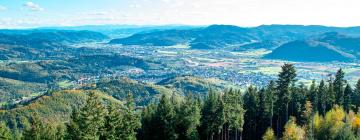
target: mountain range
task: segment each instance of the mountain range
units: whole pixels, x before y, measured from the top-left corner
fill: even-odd
[[[315,26],[287,25],[265,25],[256,27],[246,28],[229,25],[213,25],[206,27],[202,27],[191,29],[176,29],[150,32],[148,33],[140,33],[124,38],[113,39],[108,43],[113,44],[149,46],[171,46],[179,44],[184,44],[189,45],[191,49],[201,49],[205,50],[216,49],[226,49],[231,48],[231,51],[245,51],[255,49],[265,49],[274,51],[263,57],[269,59],[280,59],[294,61],[353,61],[359,59],[359,45],[360,27],[351,27],[345,28],[337,27]]]
[[[351,61],[355,59],[360,59],[360,38],[352,37],[340,34],[336,32],[331,32],[323,34],[318,36],[309,38],[304,40],[298,40],[289,42],[282,45],[274,50],[269,54],[263,57],[265,58],[274,59],[280,59],[294,61],[316,61],[320,62],[333,61]]]

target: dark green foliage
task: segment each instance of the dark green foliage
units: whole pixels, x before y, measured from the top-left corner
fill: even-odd
[[[327,104],[326,107],[326,111],[330,110],[333,106],[334,105],[336,104],[336,93],[335,91],[332,77],[330,77],[330,79],[328,81],[328,85],[326,93],[326,98],[327,96],[326,100]]]
[[[306,121],[307,120],[303,120],[301,116],[302,116],[304,110],[306,110],[305,106],[307,101],[310,100],[306,95],[309,95],[309,90],[302,84],[301,83],[298,87],[292,86],[291,89],[291,100],[289,104],[289,116],[292,116],[296,118],[296,122],[300,124],[304,124]]]
[[[260,106],[259,94],[257,93],[257,89],[252,86],[250,86],[245,93],[244,97],[244,108],[246,109],[245,116],[245,121],[244,128],[246,128],[244,131],[244,138],[247,139],[256,139],[260,137],[262,136],[256,134],[257,129],[259,124],[258,121],[260,120],[259,117],[259,104]]]
[[[176,120],[176,116],[175,112],[174,107],[171,102],[167,96],[163,95],[156,109],[155,113],[154,120],[156,123],[156,125],[152,127],[158,132],[153,133],[153,138],[156,139],[166,139],[173,140],[178,138],[178,136],[176,133],[175,127],[174,127]]]
[[[122,111],[122,117],[121,126],[116,134],[120,136],[117,138],[124,140],[135,140],[136,138],[136,130],[141,127],[140,120],[140,116],[135,111],[135,103],[132,94],[128,93],[128,97],[126,99],[125,107]],[[111,121],[110,123],[112,123]]]
[[[357,108],[355,108],[360,106],[360,78],[355,86],[355,89],[352,96],[354,108],[354,110],[357,110]]]
[[[268,127],[273,128],[273,123],[274,119],[273,119],[275,114],[274,114],[276,110],[275,107],[275,103],[276,103],[278,98],[276,95],[276,86],[274,81],[270,81],[270,82],[266,88],[265,91],[264,100],[263,107],[264,105],[263,112],[264,110],[262,117],[263,122],[261,123],[264,123],[263,127],[267,126]]]
[[[343,97],[344,99],[343,106],[346,112],[350,112],[349,111],[352,107],[352,100],[353,90],[349,84],[347,84],[344,90],[344,97]]]
[[[201,118],[200,109],[200,102],[193,97],[190,93],[185,99],[185,100],[181,102],[180,106],[177,110],[176,120],[176,131],[178,135],[178,139],[185,140],[195,140],[199,139],[199,135],[197,129],[200,124],[200,116]]]
[[[115,104],[111,103],[108,107],[108,113],[105,118],[105,123],[103,127],[103,132],[100,137],[100,139],[123,140],[135,140],[136,138],[136,130],[141,127],[140,126],[140,117],[135,111],[135,104],[132,96],[129,92],[126,101],[126,105],[122,108],[119,106]]]
[[[152,103],[145,107],[143,111],[142,112],[141,124],[141,129],[139,130],[138,139],[153,139],[152,136],[152,131],[154,131],[153,126],[154,126],[156,122],[154,121],[153,116],[155,115],[156,105]]]
[[[120,128],[124,125],[122,124],[123,118],[119,106],[112,103],[107,107],[108,112],[107,116],[105,118],[104,131],[102,135],[101,134],[101,139],[111,139],[113,140],[120,139],[119,135],[121,134]]]
[[[224,127],[225,139],[239,139],[240,134],[243,132],[243,126],[245,121],[244,118],[245,112],[246,112],[243,107],[243,102],[240,91],[235,91],[231,89],[223,95],[223,99],[225,104],[224,113],[225,113],[225,117],[226,123],[225,121]]]
[[[282,69],[278,76],[278,80],[276,82],[277,84],[278,98],[279,96],[277,105],[278,111],[277,109],[278,117],[277,127],[276,131],[278,135],[279,134],[278,132],[282,130],[282,125],[283,127],[288,120],[289,118],[289,104],[292,99],[291,95],[292,95],[290,87],[293,86],[296,80],[296,72],[295,68],[293,64],[285,64],[281,67]]]
[[[344,88],[346,81],[344,79],[345,73],[341,70],[343,69],[339,69],[336,74],[335,77],[334,84],[333,82],[334,87],[335,97],[335,103],[339,105],[343,105],[344,103]]]
[[[310,88],[309,95],[308,99],[309,97],[311,104],[312,102],[313,111],[316,112],[318,111],[319,105],[319,96],[318,92],[319,93],[316,85],[315,80],[313,80],[311,85]]]
[[[329,98],[327,96],[327,91],[326,86],[324,80],[321,80],[321,81],[318,88],[317,94],[319,98],[318,99],[318,110],[321,115],[325,115],[327,108],[326,110],[327,100],[325,99]]]
[[[212,139],[218,137],[219,137],[220,132],[222,129],[224,122],[225,124],[224,108],[224,104],[222,100],[220,95],[212,91],[210,91],[208,96],[205,100],[202,110],[201,124],[200,128],[201,132],[201,139]]]
[[[103,128],[105,123],[105,117],[107,112],[104,106],[99,99],[99,97],[93,92],[91,92],[86,102],[85,106],[80,109],[79,112],[74,112],[70,119],[72,120],[69,125],[68,123],[69,138],[74,139],[98,139],[103,132]]]

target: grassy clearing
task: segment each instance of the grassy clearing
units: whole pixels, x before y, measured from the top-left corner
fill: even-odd
[[[67,88],[73,85],[70,81],[66,80],[64,81],[62,81],[57,83],[60,88]]]

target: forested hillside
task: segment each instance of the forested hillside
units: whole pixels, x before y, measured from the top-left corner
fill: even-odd
[[[214,90],[204,91],[203,99],[190,93],[185,96],[170,94],[163,94],[161,98],[148,103],[145,107],[138,106],[134,100],[133,91],[121,94],[121,102],[107,95],[106,92],[121,91],[121,88],[127,89],[127,87],[105,87],[111,83],[116,83],[122,81],[103,81],[99,91],[93,90],[80,90],[51,92],[34,100],[11,109],[1,110],[0,115],[2,121],[0,129],[1,139],[128,139],[158,140],[163,139],[184,139],[225,140],[256,139],[272,140],[281,139],[303,140],[307,139],[330,140],[355,140],[360,138],[359,132],[360,126],[360,116],[357,112],[360,106],[360,79],[355,86],[349,84],[344,78],[345,74],[340,68],[335,76],[319,81],[313,81],[312,85],[308,87],[298,83],[296,70],[293,64],[286,64],[282,66],[277,79],[262,87],[249,86],[245,92],[233,89],[229,89],[222,91]],[[159,84],[169,84],[173,83],[171,79],[160,82]],[[142,85],[135,90],[147,90],[146,86]],[[175,87],[182,85],[178,82]]]

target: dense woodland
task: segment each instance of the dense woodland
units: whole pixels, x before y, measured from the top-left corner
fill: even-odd
[[[360,139],[360,114],[357,110],[360,106],[360,79],[353,88],[344,78],[345,73],[340,69],[334,77],[330,77],[319,82],[314,81],[309,88],[296,82],[296,68],[291,64],[284,64],[276,81],[271,81],[267,86],[261,87],[250,86],[245,92],[230,89],[223,92],[210,91],[205,97],[197,96],[190,93],[184,98],[179,98],[167,95],[163,95],[158,101],[150,103],[146,106],[137,106],[130,92],[125,100],[120,103],[101,100],[94,92],[89,92],[88,96],[81,107],[73,108],[69,119],[63,121],[44,119],[37,112],[33,112],[30,118],[21,118],[17,120],[2,122],[0,126],[0,139],[29,139],[33,140],[48,139],[72,139],[76,140],[107,139],[132,140],[136,139],[151,140],[194,140],[198,139],[205,140],[239,140],[243,139],[250,140],[260,139],[269,140],[281,139],[292,140],[353,140]]]

